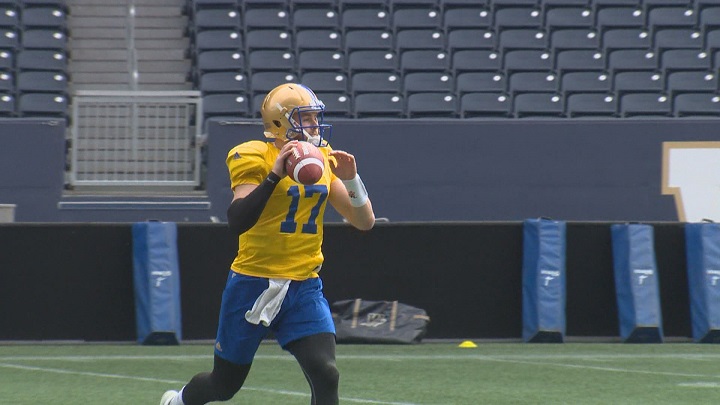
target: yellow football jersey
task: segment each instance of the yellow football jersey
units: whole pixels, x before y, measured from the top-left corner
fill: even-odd
[[[239,236],[239,246],[238,253],[231,267],[233,271],[247,275],[272,278],[284,278],[294,280],[303,280],[317,276],[316,269],[323,263],[323,255],[321,249],[323,237],[323,219],[331,183],[336,177],[330,168],[328,152],[332,149],[328,146],[320,148],[325,157],[325,167],[323,176],[315,185],[303,185],[295,182],[286,176],[278,183],[257,222],[252,228]],[[232,189],[241,184],[260,184],[270,172],[280,150],[271,142],[250,141],[239,145],[229,151],[227,161]]]

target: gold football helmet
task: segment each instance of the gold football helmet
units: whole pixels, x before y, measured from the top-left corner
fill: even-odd
[[[325,106],[317,97],[311,89],[301,84],[291,83],[286,83],[276,87],[267,94],[261,106],[261,113],[264,125],[264,133],[267,138],[290,140],[294,139],[305,140],[319,146],[325,146],[330,136],[332,126],[324,123],[323,114],[325,110]],[[306,112],[317,112],[317,122],[302,122],[302,114]]]

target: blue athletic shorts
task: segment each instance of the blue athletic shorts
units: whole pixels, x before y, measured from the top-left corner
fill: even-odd
[[[250,310],[261,293],[269,287],[268,279],[243,275],[230,271],[222,299],[215,349],[215,353],[222,358],[236,364],[250,364],[262,340],[271,330],[283,349],[289,343],[300,338],[321,333],[336,333],[328,303],[322,292],[322,282],[320,278],[313,278],[302,281],[292,281],[278,314],[269,326],[251,324],[245,320],[245,312]]]

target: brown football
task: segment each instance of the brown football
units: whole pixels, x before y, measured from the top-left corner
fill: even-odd
[[[285,163],[288,176],[297,183],[308,185],[314,184],[320,180],[324,171],[324,157],[321,151],[314,145],[308,142],[301,141],[293,148],[292,152],[288,157]]]

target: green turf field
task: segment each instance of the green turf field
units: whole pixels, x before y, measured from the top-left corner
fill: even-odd
[[[341,404],[673,404],[715,404],[720,402],[720,346],[707,344],[673,343],[646,345],[615,343],[585,343],[539,344],[478,342],[478,348],[460,348],[457,343],[426,343],[412,346],[338,345],[338,363],[341,373]],[[196,372],[208,369],[212,365],[211,344],[187,344],[169,347],[155,347],[126,344],[110,345],[88,344],[0,345],[0,405],[44,404],[63,405],[121,404],[126,405],[157,404],[165,389],[178,388]],[[292,358],[273,343],[262,344],[245,387],[229,404],[309,404],[308,389],[304,377]]]

